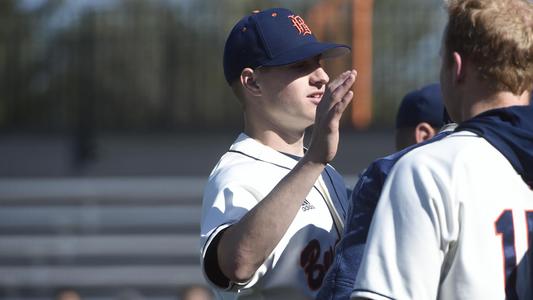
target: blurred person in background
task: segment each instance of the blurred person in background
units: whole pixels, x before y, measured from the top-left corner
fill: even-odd
[[[213,300],[214,298],[212,291],[204,286],[200,285],[192,285],[183,289],[181,293],[178,300]]]
[[[444,104],[442,99],[442,95],[439,84],[432,84],[411,92],[404,96],[398,110],[396,118],[396,126],[395,137],[396,151],[399,151],[411,145],[420,143],[429,139],[436,135],[441,128],[445,123],[444,116]]]
[[[80,295],[75,289],[69,288],[60,288],[56,293],[55,300],[82,300],[81,296]]]

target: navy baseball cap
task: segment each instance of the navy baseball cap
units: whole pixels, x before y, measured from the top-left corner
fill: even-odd
[[[417,126],[419,123],[424,122],[428,123],[434,127],[441,127],[445,124],[447,115],[443,102],[442,93],[439,84],[430,84],[420,89],[410,92],[403,98],[398,111],[396,121],[396,128],[413,127]]]
[[[226,41],[223,61],[225,78],[229,84],[239,77],[243,69],[247,67],[254,69],[260,66],[279,66],[299,62],[321,54],[323,58],[339,56],[350,52],[350,47],[340,44],[319,42],[301,17],[286,8],[273,8],[256,12],[241,19],[233,28]]]

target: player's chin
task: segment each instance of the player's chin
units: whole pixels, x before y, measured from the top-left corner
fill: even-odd
[[[306,128],[314,124],[315,122],[315,111],[307,110],[304,114],[300,114],[300,115],[297,120],[295,118],[292,123],[300,128]]]
[[[306,117],[306,122],[304,123],[308,126],[306,127],[312,126],[315,122],[316,117],[316,113],[314,112],[311,113],[307,115],[309,116]]]
[[[310,103],[316,107],[320,103],[321,99],[321,96],[320,98],[312,97],[308,97]]]

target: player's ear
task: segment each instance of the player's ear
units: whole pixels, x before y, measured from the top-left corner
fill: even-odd
[[[260,96],[261,94],[261,90],[258,84],[257,85],[256,77],[257,75],[252,68],[244,68],[241,73],[240,79],[241,83],[241,84],[246,92],[251,94],[255,96]]]
[[[415,128],[415,137],[416,143],[419,143],[427,140],[431,138],[436,134],[436,130],[428,123],[424,122],[420,122]]]
[[[453,64],[453,74],[455,78],[454,82],[460,82],[464,80],[466,70],[464,64],[464,60],[462,56],[457,52],[454,51],[452,54]]]

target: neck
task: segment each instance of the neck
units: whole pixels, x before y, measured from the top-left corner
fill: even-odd
[[[244,133],[265,145],[270,147],[277,151],[299,156],[304,156],[304,136],[305,130],[300,131],[294,130],[288,130],[284,128],[280,128],[279,126],[262,126],[259,124],[249,121],[245,115],[245,122]]]
[[[511,106],[522,105],[529,105],[529,93],[525,92],[520,95],[513,94],[512,92],[497,92],[489,95],[478,95],[477,97],[473,94],[471,99],[475,99],[473,101],[463,107],[462,116],[462,120],[466,120],[476,116],[484,112],[494,109],[507,107]],[[464,103],[468,103],[468,100],[464,102]]]
[[[508,91],[497,91],[490,82],[480,79],[476,71],[473,66],[469,66],[468,73],[472,75],[465,78],[465,83],[458,87],[460,106],[459,117],[461,121],[467,120],[489,110],[519,105],[529,105],[529,92],[526,91],[518,95]]]

